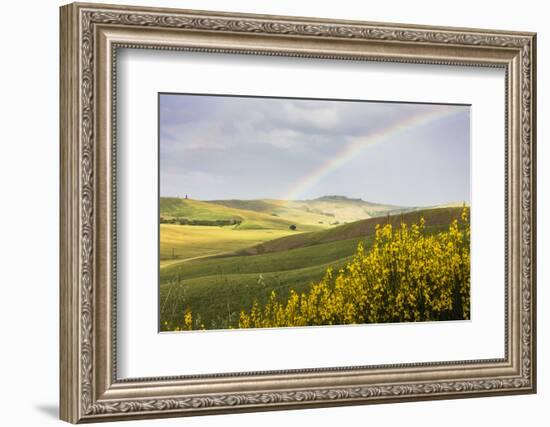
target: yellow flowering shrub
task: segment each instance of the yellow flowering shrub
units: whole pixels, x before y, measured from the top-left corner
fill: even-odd
[[[299,294],[292,290],[286,302],[279,302],[273,290],[267,303],[262,307],[256,301],[248,312],[241,311],[238,324],[238,328],[255,328],[297,326],[423,321],[470,319],[470,228],[468,210],[463,208],[460,220],[453,220],[446,231],[435,234],[426,234],[424,219],[409,226],[403,223],[398,228],[388,224],[376,227],[375,238],[372,248],[367,252],[361,242],[351,262],[337,272],[328,269],[323,279],[312,285],[308,292]]]
[[[186,309],[181,323],[173,323],[165,320],[161,326],[162,331],[174,331],[179,332],[181,331],[202,330],[206,329],[204,324],[200,322],[200,318],[194,318],[191,309]]]

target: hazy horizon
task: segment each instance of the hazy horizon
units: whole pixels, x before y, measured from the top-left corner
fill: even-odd
[[[393,206],[400,208],[410,208],[427,207],[449,205],[460,205],[464,203],[466,206],[470,206],[470,202],[465,200],[451,200],[444,203],[440,203],[431,205],[400,205],[392,203],[382,203],[375,200],[366,200],[359,197],[352,197],[337,195],[326,195],[311,199],[292,199],[270,198],[241,198],[237,199],[233,198],[215,199],[203,199],[192,197],[188,197],[189,200],[195,200],[200,202],[229,201],[237,200],[242,201],[269,200],[284,202],[308,202],[326,198],[340,198],[342,197],[348,200],[361,200],[372,205]],[[179,195],[161,195],[160,198],[172,198],[185,199],[186,194]]]
[[[311,200],[329,196],[341,196],[377,204],[401,206],[428,206],[464,202],[470,205],[470,119],[468,106],[448,105],[313,100],[161,94],[159,98],[160,118],[160,197],[187,197],[197,200],[252,200],[256,199]]]

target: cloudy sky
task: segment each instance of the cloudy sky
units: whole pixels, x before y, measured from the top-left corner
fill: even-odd
[[[340,195],[375,202],[407,206],[421,206],[470,200],[470,138],[469,107],[465,106],[312,100],[189,95],[179,94],[160,94],[160,196],[185,196],[200,200],[276,198],[281,199],[310,199],[327,195]]]

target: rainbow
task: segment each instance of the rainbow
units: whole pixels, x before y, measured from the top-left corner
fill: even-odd
[[[339,153],[327,161],[318,168],[302,178],[283,198],[283,200],[299,200],[302,195],[329,174],[345,165],[345,164],[358,156],[367,148],[371,146],[385,141],[438,120],[456,115],[464,111],[463,109],[454,107],[439,107],[409,117],[380,130],[364,138],[356,138],[342,148]]]

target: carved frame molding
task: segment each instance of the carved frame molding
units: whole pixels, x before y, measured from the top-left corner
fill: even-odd
[[[532,393],[536,390],[535,289],[535,34],[521,33],[298,18],[84,4],[71,4],[61,8],[61,389],[61,419],[76,422],[351,404],[477,396],[506,393]],[[185,378],[160,378],[119,381],[116,377],[116,287],[109,278],[116,282],[116,208],[113,175],[116,168],[116,154],[113,150],[116,126],[116,50],[121,47],[324,58],[503,67],[507,73],[507,213],[507,290],[505,359],[495,360],[253,373]],[[208,385],[210,391],[196,392],[196,384]],[[272,376],[274,381],[266,386],[262,381]],[[284,386],[289,379],[300,386]]]

